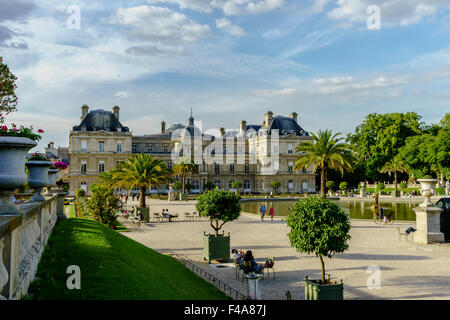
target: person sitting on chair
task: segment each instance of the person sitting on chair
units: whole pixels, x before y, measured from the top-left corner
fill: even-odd
[[[238,265],[242,265],[243,263],[243,255],[240,253],[239,253],[237,249],[232,249],[231,254],[232,252],[232,259],[235,260]]]
[[[252,251],[248,250],[245,254],[244,258],[243,259],[244,270],[246,271],[253,272],[260,274],[264,273],[263,272],[263,265],[261,264],[256,263],[256,262],[252,254]]]

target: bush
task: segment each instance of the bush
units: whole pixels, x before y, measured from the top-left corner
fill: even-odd
[[[75,195],[76,193],[76,198],[80,198],[85,197],[86,193],[84,189],[77,189]]]
[[[376,188],[377,191],[379,192],[385,189],[385,185],[383,183],[379,183]]]
[[[277,192],[281,185],[280,181],[273,181],[270,183],[270,187],[273,188],[274,191]]]
[[[217,237],[219,231],[225,223],[236,219],[240,216],[241,208],[239,197],[232,192],[215,188],[215,189],[197,197],[197,201],[196,208],[201,216],[209,217],[211,226],[214,230]]]
[[[290,209],[290,214],[287,218],[287,223],[290,228],[289,239],[292,247],[295,247],[299,253],[313,253],[320,259],[322,268],[322,284],[325,284],[325,268],[322,256],[332,257],[333,254],[345,252],[348,248],[347,241],[352,238],[349,234],[350,228],[350,218],[347,213],[332,201],[319,197],[308,197],[297,201]]]
[[[408,187],[408,183],[404,182],[400,183],[400,188],[403,189],[407,189]]]
[[[90,189],[91,191],[91,197],[87,205],[88,212],[92,215],[93,219],[109,226],[115,225],[117,216],[118,208],[118,199],[113,195],[113,191],[106,187],[101,185],[92,184]]]

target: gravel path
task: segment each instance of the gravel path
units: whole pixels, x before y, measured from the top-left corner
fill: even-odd
[[[375,225],[372,221],[362,220],[352,220],[351,238],[347,252],[325,260],[326,272],[331,274],[332,279],[344,279],[344,299],[450,299],[450,244],[434,245],[418,245],[399,237],[397,227],[403,230],[414,224],[406,222],[385,226]],[[285,294],[289,289],[293,299],[304,299],[304,277],[320,278],[320,262],[315,256],[297,253],[290,245],[287,235],[289,230],[284,220],[278,219],[273,222],[269,220],[262,221],[249,214],[244,213],[238,220],[225,224],[224,230],[231,233],[231,247],[246,250],[251,249],[257,261],[262,263],[270,256],[275,256],[275,279],[271,276],[260,281],[263,299],[285,299]],[[225,268],[217,269],[214,263],[209,265],[203,261],[203,247],[202,236],[204,231],[213,232],[208,221],[183,221],[184,213],[195,211],[195,202],[184,202],[169,203],[165,201],[151,199],[149,203],[151,212],[161,212],[162,208],[168,208],[171,213],[180,213],[180,222],[149,223],[142,225],[140,230],[130,223],[124,222],[130,231],[123,234],[153,249],[163,253],[173,252],[185,255],[199,266],[242,293],[246,293],[246,283],[235,280],[235,270],[232,263],[224,264]],[[380,288],[370,288],[366,285],[373,272],[367,272],[368,266],[377,266],[380,271]]]

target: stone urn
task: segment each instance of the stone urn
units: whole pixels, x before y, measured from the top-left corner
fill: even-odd
[[[31,160],[27,161],[25,165],[27,166],[29,172],[28,181],[28,185],[35,190],[35,194],[29,200],[33,202],[44,201],[45,199],[41,194],[43,188],[49,185],[49,167],[53,164],[49,161],[41,161]]]
[[[431,203],[430,199],[435,193],[435,186],[438,181],[437,179],[418,179],[417,181],[421,184],[421,188],[420,192],[423,197],[425,197],[425,202],[419,205],[422,207],[432,207],[436,206],[432,203]]]
[[[48,178],[47,191],[46,193],[49,194],[51,193],[50,190],[52,187],[56,187],[57,186],[56,182],[58,181],[57,176],[57,175],[59,172],[59,170],[54,168],[49,168],[48,171]]]
[[[18,207],[12,201],[12,195],[14,194],[14,190],[27,182],[27,176],[25,172],[25,159],[28,151],[36,145],[36,142],[28,138],[24,137],[0,136],[0,214],[11,214],[18,213]]]

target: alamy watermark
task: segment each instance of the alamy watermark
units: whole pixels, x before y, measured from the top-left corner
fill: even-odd
[[[81,289],[81,271],[79,266],[75,265],[69,265],[65,273],[70,274],[66,282],[66,285],[69,290],[77,289]]]
[[[381,10],[379,6],[375,5],[371,5],[367,7],[366,13],[370,15],[367,19],[367,28],[370,30],[377,30],[381,29]]]
[[[381,270],[378,266],[374,265],[372,265],[367,268],[366,273],[371,274],[368,278],[366,284],[368,289],[373,290],[373,289],[377,289],[377,290],[381,289]]]
[[[79,6],[75,5],[71,5],[67,7],[66,12],[66,13],[70,14],[66,21],[67,28],[71,30],[80,30],[81,28],[81,10]]]

